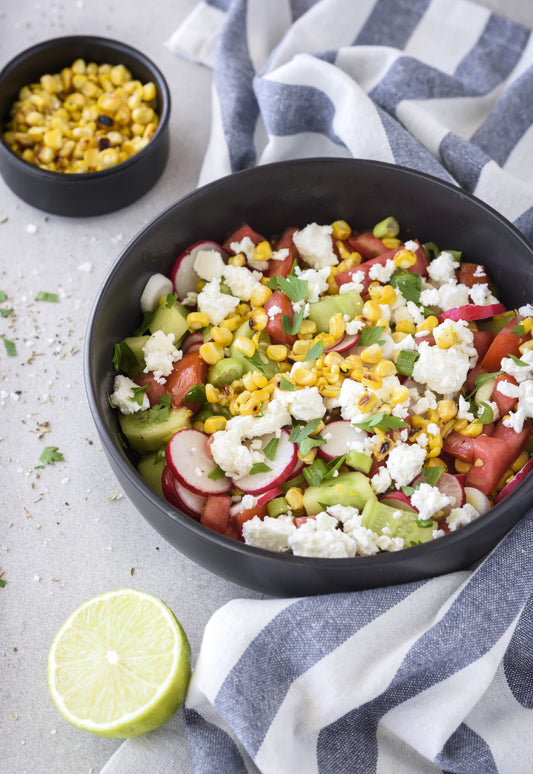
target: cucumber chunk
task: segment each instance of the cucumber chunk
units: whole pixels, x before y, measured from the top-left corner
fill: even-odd
[[[174,333],[175,339],[175,345],[179,341],[188,330],[188,325],[186,317],[183,312],[183,306],[176,301],[169,307],[164,304],[158,307],[150,323],[150,330],[152,333],[158,330],[162,330],[165,334]]]
[[[433,539],[433,530],[438,528],[437,522],[433,520],[426,526],[419,526],[418,514],[390,507],[376,500],[372,501],[368,500],[364,507],[362,514],[362,525],[381,536],[384,526],[391,531],[386,533],[391,537],[399,537],[404,539],[405,547],[427,542]],[[393,514],[401,514],[397,519]]]
[[[163,496],[161,481],[162,473],[166,463],[164,455],[157,452],[151,452],[142,456],[137,465],[138,472],[144,480],[154,491]]]
[[[275,518],[284,513],[289,513],[290,509],[287,501],[285,497],[280,496],[270,500],[267,504],[268,516]]]
[[[233,342],[230,346],[230,358],[238,362],[242,367],[242,372],[245,373],[256,370],[261,370],[268,379],[271,379],[275,374],[279,372],[279,364],[269,359],[266,354],[266,350],[270,343],[268,335],[263,333],[260,338],[259,349],[255,352],[258,354],[262,364],[261,369],[236,348]],[[235,341],[240,337],[252,338],[255,332],[250,327],[249,323],[245,322],[234,333],[233,341]]]
[[[145,367],[145,360],[143,348],[149,338],[148,334],[140,336],[133,336],[125,338],[121,344],[121,357],[120,370],[125,372],[129,378],[133,378],[140,375],[143,371]]]
[[[142,411],[131,414],[119,414],[119,421],[121,428],[131,447],[142,454],[149,452],[156,451],[170,440],[177,431],[190,425],[189,419],[190,411],[183,408],[171,408],[167,419],[162,422],[149,422],[149,410]]]
[[[345,460],[346,465],[365,474],[368,474],[372,465],[372,457],[367,454],[353,450],[350,450],[347,454]]]
[[[369,480],[364,474],[358,471],[339,474],[336,478],[329,479],[323,482],[318,486],[310,486],[303,492],[303,504],[308,516],[315,515],[324,510],[324,506],[334,505],[338,504],[353,507],[362,510],[368,500],[376,501],[376,497]]]
[[[363,301],[359,293],[355,289],[345,293],[332,296],[328,296],[314,303],[309,303],[309,319],[316,323],[318,332],[328,332],[330,320],[333,315],[339,313],[343,315],[348,315],[351,320],[354,316],[361,313],[363,305]]]

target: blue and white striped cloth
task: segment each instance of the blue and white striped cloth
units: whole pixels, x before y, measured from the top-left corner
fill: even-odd
[[[337,595],[277,600],[235,600],[219,610],[207,625],[183,712],[156,733],[125,743],[105,767],[104,774],[156,774],[194,771],[198,774],[352,774],[532,774],[533,765],[533,510],[476,569],[407,585]],[[254,165],[296,157],[325,156],[370,158],[406,165],[452,181],[490,203],[533,239],[533,46],[530,31],[466,0],[208,0],[201,2],[168,43],[173,51],[214,68],[212,131],[199,183]]]

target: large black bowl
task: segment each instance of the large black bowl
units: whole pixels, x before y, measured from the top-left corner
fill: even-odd
[[[118,422],[105,397],[113,382],[112,356],[114,344],[130,334],[140,323],[139,298],[148,277],[156,270],[167,274],[179,251],[202,238],[221,242],[233,228],[245,221],[268,237],[291,225],[302,227],[311,222],[328,223],[341,218],[358,228],[369,227],[392,213],[409,232],[405,235],[463,251],[468,260],[484,263],[499,289],[502,300],[511,307],[521,306],[531,297],[533,252],[521,233],[487,205],[451,185],[412,170],[377,162],[331,159],[313,159],[265,165],[227,177],[199,189],[172,205],[141,231],[122,252],[105,281],[92,310],[86,338],[85,375],[89,403],[104,448],[112,468],[127,495],[152,526],[177,549],[211,571],[237,583],[274,595],[303,595],[344,591],[407,582],[465,568],[488,552],[519,519],[533,501],[533,476],[520,485],[511,495],[473,523],[435,541],[393,553],[349,559],[320,559],[278,554],[245,545],[215,533],[170,506],[143,482],[119,439]]]
[[[171,107],[170,93],[165,78],[157,66],[141,52],[125,43],[111,39],[87,35],[75,35],[45,40],[20,53],[0,71],[0,173],[13,192],[32,206],[50,213],[72,217],[96,216],[113,212],[132,203],[143,195],[157,182],[166,165],[169,149],[169,119]],[[99,64],[125,65],[136,79],[144,83],[151,81],[156,85],[159,124],[154,136],[145,147],[122,163],[101,171],[81,174],[70,174],[45,170],[22,159],[7,146],[2,137],[10,110],[22,87],[39,80],[42,75],[60,72],[62,68],[69,66],[78,58]]]

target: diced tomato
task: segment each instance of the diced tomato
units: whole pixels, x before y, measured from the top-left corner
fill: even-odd
[[[269,299],[265,302],[264,307],[268,317],[268,322],[265,329],[266,333],[270,336],[271,342],[275,344],[284,344],[291,347],[298,335],[289,334],[284,332],[282,320],[286,315],[293,322],[294,312],[291,301],[285,293],[276,290]],[[269,310],[280,310],[278,311],[272,311],[269,315]]]
[[[346,247],[352,252],[358,252],[366,259],[371,259],[391,251],[384,244],[382,240],[373,236],[371,231],[358,234],[354,232],[345,240]]]
[[[345,283],[352,282],[353,276],[356,272],[362,272],[364,276],[361,280],[363,287],[363,293],[366,292],[372,280],[369,275],[371,268],[377,265],[385,266],[388,260],[393,259],[398,250],[394,249],[369,260],[365,261],[359,265],[340,273],[335,276],[335,281],[339,287]],[[417,258],[416,263],[407,270],[411,272],[423,276],[427,274],[427,269],[428,263],[420,244],[415,253]]]
[[[140,374],[132,380],[139,386],[149,385],[145,392],[150,402],[150,407],[158,403],[161,396],[165,395],[167,391],[166,383],[160,383],[156,381],[153,372]]]
[[[459,269],[459,283],[471,288],[476,284],[489,284],[489,279],[483,266],[479,264],[466,262],[461,262]]]
[[[235,253],[231,248],[231,243],[236,242],[241,242],[245,237],[249,237],[255,246],[260,242],[264,241],[264,237],[254,230],[247,224],[243,224],[230,234],[224,242],[222,246],[225,251],[231,255]]]
[[[274,252],[283,249],[288,249],[289,253],[287,257],[282,260],[270,260],[268,264],[268,268],[265,272],[266,276],[279,276],[288,277],[295,260],[299,259],[299,253],[293,241],[293,236],[299,230],[295,227],[291,227],[286,230],[274,246]]]
[[[508,467],[521,453],[526,445],[532,430],[531,422],[525,421],[522,429],[519,433],[505,425],[500,421],[497,425],[494,432],[493,437],[498,438],[504,441],[509,451],[508,456]]]
[[[517,386],[516,380],[510,375],[504,373],[495,378],[496,383],[491,398],[497,405],[501,416],[503,416],[513,410],[518,399],[504,395],[499,391],[498,387],[503,381]]]
[[[443,450],[456,458],[469,462],[473,462],[475,453],[474,444],[474,438],[468,437],[456,431],[454,431],[444,438]]]
[[[474,439],[474,463],[467,474],[466,484],[477,488],[485,494],[489,494],[496,486],[505,472],[521,453],[525,447],[531,432],[531,424],[526,422],[522,431],[518,433],[499,422],[492,437],[481,435]]]
[[[478,362],[481,361],[488,350],[495,336],[489,331],[482,331],[478,330],[473,332],[473,344],[478,354]]]
[[[238,534],[242,537],[242,527],[245,522],[257,516],[261,519],[268,515],[267,503],[262,504],[264,505],[257,505],[251,508],[244,509],[230,516],[230,522],[235,528]]]
[[[298,517],[294,517],[293,520],[294,525],[298,528],[299,527],[306,523],[307,521],[311,519],[315,519],[315,516],[300,516]]]
[[[202,385],[206,382],[209,365],[203,360],[198,352],[187,352],[181,359],[175,363],[173,370],[169,376],[166,383],[166,392],[172,393],[172,405],[175,409],[184,405],[195,413],[200,409],[201,404],[188,402],[184,403],[184,398],[191,388],[197,385]]]
[[[501,358],[512,355],[520,356],[519,346],[530,337],[529,336],[512,333],[513,329],[523,320],[522,316],[516,315],[495,337],[488,350],[481,361],[481,366],[485,371],[490,372],[496,371],[500,369]]]
[[[205,526],[219,533],[224,534],[228,525],[232,500],[230,495],[209,495],[206,498],[200,517],[200,522]]]

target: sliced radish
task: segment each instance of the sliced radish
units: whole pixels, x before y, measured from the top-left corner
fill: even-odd
[[[172,268],[170,274],[170,279],[177,294],[180,300],[184,299],[189,292],[196,292],[198,283],[200,278],[194,269],[194,261],[199,251],[208,251],[213,250],[219,253],[224,260],[228,256],[219,244],[209,241],[201,241],[192,245],[179,255]]]
[[[450,309],[440,314],[439,319],[441,323],[447,319],[454,321],[464,320],[467,321],[472,321],[490,318],[495,315],[500,314],[506,311],[506,308],[503,304],[498,303],[494,304],[482,305],[469,304]]]
[[[254,498],[255,501],[252,507],[260,508],[271,500],[284,494],[278,486],[259,495]],[[242,502],[235,503],[230,510],[230,515],[235,515],[246,509]]]
[[[515,476],[511,480],[501,491],[496,498],[496,503],[498,503],[510,494],[517,486],[523,482],[533,467],[533,457],[531,457],[521,470],[517,472]]]
[[[193,332],[185,337],[182,343],[180,348],[184,354],[187,352],[193,352],[198,350],[204,342],[203,339],[202,333],[198,332]]]
[[[418,513],[418,511],[411,503],[409,497],[400,491],[390,491],[379,498],[381,503],[393,508],[413,513]]]
[[[340,353],[345,351],[356,345],[358,341],[360,334],[350,335],[346,334],[338,340],[330,347],[325,350],[328,351],[335,351]]]
[[[465,497],[466,503],[471,505],[481,514],[485,513],[492,507],[489,499],[486,495],[476,488],[472,487],[465,487]]]
[[[167,464],[162,471],[161,480],[162,489],[164,497],[170,504],[179,509],[181,508],[181,503],[177,495],[176,488],[175,489],[176,480],[169,466]]]
[[[459,478],[452,474],[446,472],[442,473],[435,486],[441,493],[447,496],[451,499],[451,503],[443,509],[446,516],[452,508],[461,507],[465,504],[465,494],[464,487]],[[422,472],[412,481],[412,486],[416,488],[416,486],[422,483],[427,483],[425,476]]]
[[[282,430],[277,447],[274,461],[266,459],[266,463],[271,470],[265,472],[247,475],[234,481],[235,486],[243,492],[253,494],[260,494],[278,486],[293,474],[297,457],[297,446],[289,440],[289,434],[286,430]],[[270,440],[276,437],[273,433],[262,437],[263,449]]]
[[[175,478],[175,487],[176,493],[184,508],[196,516],[199,516],[205,503],[205,496],[194,493]]]
[[[318,452],[320,456],[327,460],[333,459],[346,453],[364,441],[368,433],[352,425],[350,421],[346,420],[338,420],[328,424],[323,434],[327,439],[325,443],[318,447]]]
[[[157,307],[161,298],[166,296],[174,291],[174,287],[172,281],[167,277],[160,273],[156,273],[149,278],[141,295],[140,301],[141,311],[144,313],[155,310]]]
[[[225,476],[218,478],[209,478],[210,474],[214,473],[218,468],[211,455],[208,446],[209,436],[194,429],[184,428],[173,435],[166,447],[166,461],[177,480],[194,493],[200,495],[222,494],[228,492],[231,488],[231,480]]]

